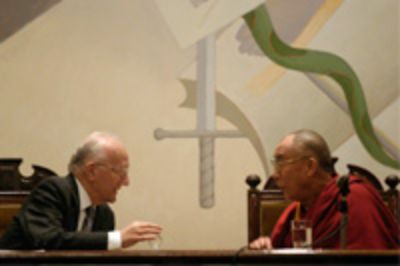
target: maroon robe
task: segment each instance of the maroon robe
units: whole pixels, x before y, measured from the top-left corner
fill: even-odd
[[[393,214],[384,203],[379,193],[372,185],[357,177],[351,176],[349,180],[350,193],[347,198],[348,204],[347,249],[399,249],[399,227]],[[313,227],[313,248],[319,248],[338,249],[340,246],[340,230],[336,230],[340,227],[341,214],[338,208],[338,203],[340,199],[340,195],[339,190],[336,184],[336,179],[333,179],[323,190],[319,196],[306,211],[302,209],[301,218],[311,220]],[[290,231],[290,222],[294,217],[297,203],[292,203],[287,207],[278,220],[274,228],[271,236],[273,248],[292,247],[292,243]],[[331,237],[327,238],[334,230],[338,231]]]

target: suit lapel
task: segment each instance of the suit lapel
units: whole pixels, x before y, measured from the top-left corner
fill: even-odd
[[[68,226],[70,230],[75,231],[77,230],[78,222],[80,207],[80,202],[79,197],[78,190],[75,178],[71,175],[68,175],[67,178],[68,185],[70,186],[71,196],[70,208],[71,210],[70,214],[71,214],[69,218],[67,216],[67,222],[68,220],[67,226]]]

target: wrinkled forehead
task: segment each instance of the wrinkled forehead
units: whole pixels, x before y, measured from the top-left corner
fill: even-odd
[[[121,142],[113,140],[104,145],[104,149],[106,156],[106,160],[108,160],[113,163],[123,164],[125,165],[129,163],[129,158],[128,153],[125,147],[123,146]]]
[[[284,138],[281,141],[277,146],[274,153],[274,157],[277,159],[281,159],[291,157],[297,154],[297,152],[294,145],[294,140],[295,136],[293,135],[289,135]]]

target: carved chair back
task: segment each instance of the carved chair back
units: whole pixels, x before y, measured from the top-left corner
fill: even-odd
[[[50,169],[37,165],[32,165],[33,170],[33,174],[28,177],[24,176],[20,173],[19,168],[23,160],[19,158],[10,158],[4,159],[0,159],[0,237],[2,236],[5,230],[13,218],[20,208],[23,202],[30,192],[39,182],[45,178],[57,174]]]

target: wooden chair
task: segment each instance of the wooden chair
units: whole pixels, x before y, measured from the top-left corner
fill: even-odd
[[[0,237],[2,236],[5,230],[21,206],[21,205],[30,192],[40,181],[49,176],[56,175],[56,173],[49,169],[38,165],[31,165],[34,171],[32,175],[29,177],[22,176],[19,171],[19,167],[23,160],[18,158],[13,158],[11,159],[0,159]]]
[[[384,201],[396,218],[400,224],[400,193],[396,188],[400,181],[399,177],[395,175],[390,175],[385,178],[385,183],[388,185],[389,189],[385,190],[382,185],[378,178],[372,173],[366,169],[362,167],[352,164],[348,164],[347,166],[349,170],[349,174],[358,176],[366,180],[372,184],[381,194]]]
[[[285,199],[281,190],[276,185],[273,179],[269,178],[264,189],[260,191],[257,187],[261,181],[260,177],[256,175],[250,175],[246,177],[246,182],[249,186],[247,197],[248,209],[248,242],[251,242],[262,235],[270,235],[275,224],[283,210],[291,203]]]
[[[257,187],[261,182],[260,176],[254,175],[250,175],[246,177],[246,182],[249,187],[247,196],[248,212],[248,242],[250,242],[262,235],[270,235],[274,226],[282,212],[291,202],[285,199],[281,190],[276,185],[274,179],[269,178],[261,191]],[[367,180],[379,190],[385,202],[396,217],[398,222],[400,223],[400,195],[396,187],[400,181],[399,177],[393,175],[386,177],[385,182],[389,187],[389,189],[384,191],[383,187],[377,177],[367,170],[359,166],[348,164],[349,174],[357,175]]]

